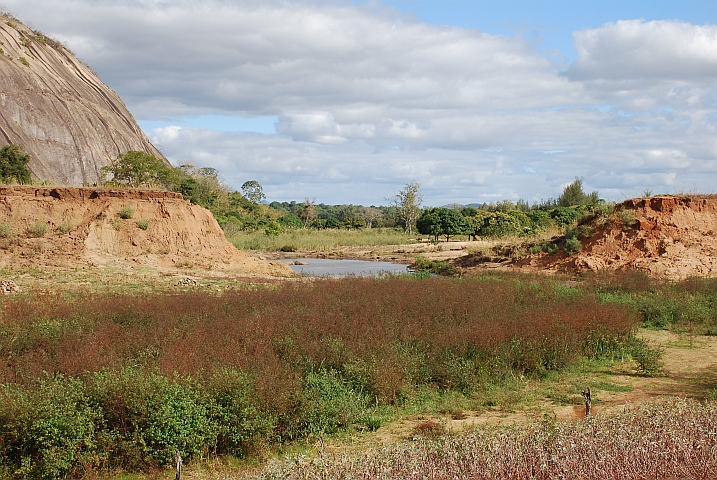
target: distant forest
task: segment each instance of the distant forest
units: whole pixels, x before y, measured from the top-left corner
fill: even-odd
[[[268,235],[278,235],[287,229],[347,229],[402,228],[407,232],[433,236],[436,241],[444,235],[447,241],[451,236],[466,235],[470,238],[534,235],[551,227],[568,228],[599,209],[613,208],[598,198],[598,192],[584,193],[582,179],[578,178],[566,187],[558,198],[531,204],[523,200],[465,205],[452,204],[442,207],[423,207],[420,185],[414,182],[408,184],[392,198],[388,199],[389,206],[336,205],[318,204],[313,200],[266,203],[262,186],[255,180],[246,181],[238,192],[224,183],[216,169],[197,167],[187,163],[174,168],[152,155],[137,151],[131,151],[120,155],[102,170],[104,185],[143,188],[163,188],[181,193],[189,201],[209,209],[227,235],[262,230]]]

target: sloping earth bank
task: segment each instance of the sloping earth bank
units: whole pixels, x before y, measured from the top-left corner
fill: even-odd
[[[543,253],[524,257],[515,261],[512,266],[527,269],[549,270],[568,273],[605,270],[641,270],[654,277],[669,279],[681,279],[691,276],[717,276],[717,195],[697,195],[693,196],[663,196],[628,200],[617,206],[615,216],[588,218],[582,225],[589,234],[583,241],[580,253],[569,256],[562,250],[556,254]]]
[[[81,266],[96,267],[123,264],[141,265],[158,269],[195,268],[244,275],[281,276],[294,276],[289,267],[279,262],[265,262],[238,250],[226,240],[221,229],[209,211],[185,200],[177,193],[161,191],[32,187],[0,187],[0,267],[64,268]]]

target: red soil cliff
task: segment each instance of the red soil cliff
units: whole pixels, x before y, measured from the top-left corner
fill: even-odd
[[[178,193],[158,191],[35,187],[0,187],[0,266],[12,265],[43,266],[69,266],[79,264],[98,266],[114,262],[127,262],[157,267],[188,266],[236,271],[237,273],[279,276],[293,276],[290,267],[279,262],[273,263],[262,261],[238,250],[226,240],[221,229],[210,212],[185,200]],[[124,210],[131,213],[131,218],[122,219],[119,213]]]
[[[627,200],[616,207],[616,211],[625,213],[605,218],[595,218],[584,224],[592,230],[591,236],[582,240],[582,250],[569,258],[562,252],[558,255],[541,254],[519,262],[520,266],[530,266],[570,272],[629,269],[641,270],[655,277],[678,279],[690,276],[717,276],[717,195],[695,195],[691,196],[663,196]]]

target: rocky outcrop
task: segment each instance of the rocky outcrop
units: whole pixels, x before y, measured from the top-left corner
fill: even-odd
[[[238,250],[228,241],[210,211],[184,200],[179,193],[160,191],[79,188],[16,187],[0,187],[0,266],[42,266],[73,267],[79,265],[95,267],[128,263],[147,267],[221,270],[253,275],[295,276],[290,267],[282,262],[265,262]]]
[[[33,174],[41,180],[50,180],[63,185],[97,184],[100,176],[100,168],[121,153],[131,150],[139,150],[164,158],[160,152],[150,143],[118,95],[101,81],[96,74],[62,45],[28,28],[9,16],[0,16],[0,133],[0,145],[12,143],[24,145],[31,158],[29,166]]]

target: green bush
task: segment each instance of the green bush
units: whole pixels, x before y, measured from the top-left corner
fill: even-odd
[[[555,244],[551,242],[545,242],[540,244],[536,244],[530,247],[529,252],[532,254],[537,254],[542,252],[546,252],[550,254],[554,254],[559,251],[559,247]]]
[[[564,248],[567,253],[571,255],[580,251],[582,247],[581,243],[579,239],[575,237],[568,237],[566,239]]]
[[[30,388],[18,386],[4,386],[0,409],[0,425],[3,435],[3,461],[12,477],[21,478],[61,479],[68,477],[71,472],[80,473],[85,465],[101,464],[105,455],[97,446],[97,429],[101,422],[101,410],[91,402],[81,381],[58,375],[39,380]]]
[[[269,236],[270,237],[278,237],[282,232],[282,228],[280,224],[276,221],[271,221],[266,225],[265,230],[265,235]]]
[[[636,361],[639,371],[646,376],[653,377],[661,375],[663,367],[662,357],[664,352],[656,348],[650,347],[644,339],[637,337],[633,337],[630,342],[629,347],[631,357]]]
[[[130,151],[121,154],[108,165],[101,168],[102,182],[114,185],[125,185],[134,187],[162,185],[166,186],[173,183],[178,172],[166,163],[155,156],[141,151]]]
[[[254,442],[259,442],[270,437],[276,422],[275,416],[260,407],[260,399],[249,376],[234,369],[221,369],[208,380],[206,387],[207,394],[213,403],[212,416],[217,427],[217,441],[216,446],[218,452],[239,456],[245,456]]]
[[[302,399],[302,416],[307,432],[316,434],[323,433],[331,434],[349,426],[361,422],[367,402],[367,398],[359,392],[355,391],[350,382],[345,379],[337,372],[331,369],[314,371],[307,373],[304,383],[304,395]]]
[[[416,271],[426,271],[440,275],[448,276],[455,275],[457,272],[456,267],[447,260],[429,260],[422,256],[418,256],[415,260],[414,267]]]
[[[623,229],[628,229],[637,223],[637,219],[633,210],[625,209],[621,209],[616,212],[616,214],[623,224]]]
[[[66,221],[58,225],[57,229],[61,234],[65,234],[71,232],[75,228],[73,224],[67,221]]]
[[[7,183],[14,181],[20,184],[30,184],[32,179],[31,172],[27,166],[31,157],[24,152],[24,146],[16,144],[9,144],[0,148],[0,181]]]
[[[151,223],[151,220],[149,219],[141,219],[137,221],[137,225],[140,229],[145,230],[147,230],[149,227]]]
[[[43,222],[39,220],[37,220],[29,226],[27,230],[29,235],[33,237],[39,238],[45,236],[48,230],[48,226],[47,222]]]
[[[511,235],[520,235],[522,232],[520,221],[515,217],[505,213],[498,212],[494,212],[483,220],[483,224],[480,230],[480,235],[487,237],[499,237]]]
[[[119,212],[118,214],[121,219],[130,219],[133,217],[134,213],[134,209],[130,207],[123,207]]]
[[[12,224],[9,222],[0,222],[0,238],[9,238],[12,234]]]
[[[303,224],[302,220],[295,214],[286,214],[278,219],[278,221],[282,227],[293,228],[302,228]]]
[[[219,429],[212,416],[214,410],[207,398],[203,396],[195,382],[190,378],[169,378],[139,369],[126,369],[119,371],[104,371],[93,374],[90,392],[94,402],[103,409],[106,434],[113,439],[114,446],[111,450],[110,465],[124,465],[134,468],[145,466],[170,464],[174,458],[176,449],[189,460],[207,453],[207,446],[215,444]]]
[[[579,221],[584,215],[578,208],[572,207],[558,207],[553,209],[550,214],[552,219],[555,221],[556,225],[562,228],[566,228],[575,223]]]
[[[533,227],[532,227],[535,231],[537,233],[551,226],[552,222],[549,212],[542,210],[532,210],[526,214],[532,223]]]

